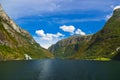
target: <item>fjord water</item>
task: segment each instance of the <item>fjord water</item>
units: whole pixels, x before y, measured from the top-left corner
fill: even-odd
[[[0,62],[0,80],[120,80],[120,62],[118,61],[97,61],[79,60],[64,60],[55,59],[51,60],[40,60],[22,61],[4,61]]]

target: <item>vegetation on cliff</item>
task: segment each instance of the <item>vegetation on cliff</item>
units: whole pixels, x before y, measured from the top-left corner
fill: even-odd
[[[47,58],[52,58],[53,56],[52,54],[45,49],[44,49],[37,43],[36,42],[30,35],[28,32],[22,29],[14,23],[14,21],[10,19],[4,11],[0,5],[0,60],[18,60],[25,59],[25,58],[24,54],[28,54],[30,56],[34,59]]]
[[[103,29],[96,33],[92,36],[86,36],[91,39],[86,39],[85,36],[79,36],[80,40],[74,41],[75,38],[76,40],[76,37],[68,38],[64,40],[62,40],[57,43],[49,48],[49,52],[50,50],[55,56],[60,57],[68,58],[73,59],[92,59],[96,60],[105,59],[109,60],[111,59],[120,60],[120,8],[115,10],[114,11],[114,12],[111,18],[108,20],[103,28]],[[72,44],[70,41],[73,40],[73,42]],[[66,44],[67,43],[69,44]]]

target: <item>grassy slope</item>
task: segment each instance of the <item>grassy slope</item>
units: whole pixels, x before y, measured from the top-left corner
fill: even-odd
[[[18,39],[17,41],[4,27],[2,23],[6,23],[8,26],[12,28],[13,27],[6,22],[8,21],[6,21],[1,18],[0,19],[0,40],[4,42],[3,44],[0,44],[0,60],[6,60],[21,59],[25,59],[24,54],[26,54],[30,55],[33,59],[48,58],[53,58],[53,55],[51,53],[44,49],[40,47],[37,43],[32,43],[31,45],[31,41],[32,37],[28,37],[24,36],[19,33],[14,31],[15,32],[13,32]],[[6,44],[5,42],[6,40]]]
[[[83,58],[84,59],[88,58],[87,59],[91,58],[89,59],[102,58],[108,58],[113,59],[115,56],[120,54],[119,52],[116,52],[116,48],[120,47],[120,11],[114,11],[114,14],[108,21],[105,25],[104,28],[97,33],[93,35],[93,37],[89,44],[88,44],[84,47],[83,45],[83,48],[79,50],[78,54],[71,58],[75,58],[77,59],[81,58],[81,59]]]

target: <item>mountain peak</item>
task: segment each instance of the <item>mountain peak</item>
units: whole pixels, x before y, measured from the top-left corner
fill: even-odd
[[[3,12],[4,12],[1,4],[0,5],[0,17]]]
[[[0,5],[0,17],[4,20],[5,20],[9,21],[10,19],[4,10],[1,4]]]
[[[3,10],[2,7],[1,3],[0,6],[0,10]]]
[[[114,11],[113,16],[115,17],[116,15],[116,18],[120,17],[120,6],[119,6],[115,8],[114,7]]]
[[[115,9],[112,10],[116,11],[114,10],[120,10],[120,5],[119,5],[113,8]]]

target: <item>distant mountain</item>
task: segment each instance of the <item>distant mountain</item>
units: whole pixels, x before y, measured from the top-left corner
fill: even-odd
[[[76,58],[78,59],[81,58],[79,59],[84,58],[88,58],[92,59],[97,58],[108,58],[113,59],[120,60],[120,9],[116,9],[113,14],[113,16],[109,19],[105,25],[102,30],[101,30],[95,34],[93,36],[91,40],[87,46],[81,50],[79,50],[78,54],[73,57],[73,59]]]
[[[96,33],[92,36],[91,35],[89,36],[76,36],[65,39],[58,42],[50,47],[49,50],[50,51],[57,57],[67,58],[74,59],[111,59],[120,60],[120,9],[116,9],[113,14],[111,18],[108,20],[103,28],[103,29]]]
[[[79,36],[81,35],[77,36],[72,36],[70,37],[59,41],[55,44],[50,47],[49,48],[48,50],[52,53],[53,53],[56,58],[58,57],[59,58],[68,58],[76,54],[81,47],[81,46],[85,46],[90,40],[92,36],[93,35],[83,36]]]
[[[2,7],[0,5],[0,60],[10,60],[19,59],[17,60],[21,59],[25,59],[25,54],[29,55],[29,56],[34,59],[45,58],[49,58],[54,56],[49,52],[41,47],[40,46],[40,45],[36,43],[34,39],[32,38],[28,32],[22,29],[17,25],[16,25],[12,19],[11,20],[4,11]]]

